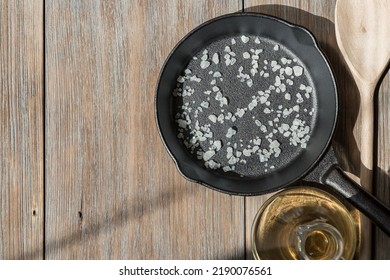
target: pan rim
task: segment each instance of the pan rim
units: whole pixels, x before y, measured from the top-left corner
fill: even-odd
[[[175,164],[176,168],[183,177],[189,181],[194,182],[226,194],[248,196],[261,195],[280,190],[300,180],[313,170],[313,169],[323,157],[326,152],[330,147],[337,124],[339,111],[339,102],[338,89],[333,69],[327,57],[321,49],[317,40],[310,30],[300,25],[292,23],[280,18],[273,16],[260,13],[246,12],[237,12],[219,16],[208,20],[194,28],[178,41],[167,57],[162,65],[156,84],[154,103],[155,102],[154,110],[156,123],[159,135],[165,148]],[[318,156],[306,167],[304,171],[291,180],[287,180],[282,184],[278,186],[273,186],[264,190],[244,191],[233,191],[214,186],[203,180],[195,179],[191,177],[183,171],[178,160],[167,143],[167,141],[162,131],[160,121],[158,116],[159,92],[163,74],[172,56],[183,43],[196,32],[204,27],[217,21],[233,17],[259,17],[278,22],[292,29],[298,29],[308,35],[309,35],[311,41],[310,46],[315,48],[316,52],[320,55],[329,73],[334,90],[332,91],[335,98],[334,103],[333,123],[325,143],[318,153]],[[248,178],[249,181],[257,180]],[[247,180],[241,180],[241,182],[245,182]]]

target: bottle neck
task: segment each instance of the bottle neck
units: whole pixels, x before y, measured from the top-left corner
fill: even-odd
[[[333,260],[342,259],[342,255],[344,251],[344,241],[342,236],[336,228],[322,219],[317,219],[298,226],[294,232],[294,236],[293,238],[298,256],[299,259],[307,260],[326,259]]]

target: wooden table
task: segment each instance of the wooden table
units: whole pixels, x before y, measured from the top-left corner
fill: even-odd
[[[249,236],[251,223],[256,212],[268,196],[246,198],[226,195],[187,181],[181,177],[163,146],[157,131],[154,116],[154,100],[156,80],[163,62],[174,45],[189,31],[206,20],[224,14],[245,10],[275,15],[306,27],[315,34],[334,68],[340,91],[340,120],[334,144],[343,168],[352,174],[359,175],[359,103],[356,87],[338,51],[334,33],[334,1],[197,0],[120,0],[114,1],[82,0],[8,0],[0,3],[0,206],[0,259],[240,259],[251,258]],[[390,206],[390,112],[390,82],[388,74],[383,80],[377,96],[377,117],[376,195]],[[375,230],[373,237],[373,259],[390,259],[390,238]]]

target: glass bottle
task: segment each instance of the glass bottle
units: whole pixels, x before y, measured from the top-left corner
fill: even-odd
[[[334,196],[320,189],[311,187],[296,187],[284,190],[271,197],[259,210],[254,220],[252,227],[252,252],[255,259],[275,259],[279,260],[286,259],[323,260],[328,259],[353,259],[357,245],[358,225],[353,217],[350,210],[339,200]]]

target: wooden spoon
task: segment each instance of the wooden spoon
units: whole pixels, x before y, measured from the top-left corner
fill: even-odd
[[[361,123],[361,137],[360,141],[361,163],[360,183],[367,191],[372,192],[372,178],[374,147],[374,95],[375,89],[380,79],[390,60],[390,0],[338,0],[336,4],[335,13],[335,28],[337,41],[341,52],[354,78],[360,94],[361,108],[360,107]],[[368,244],[371,240],[370,225],[367,219],[363,219],[361,225],[365,232],[363,239]],[[366,258],[369,253],[361,252]],[[362,245],[362,249],[369,246]]]

